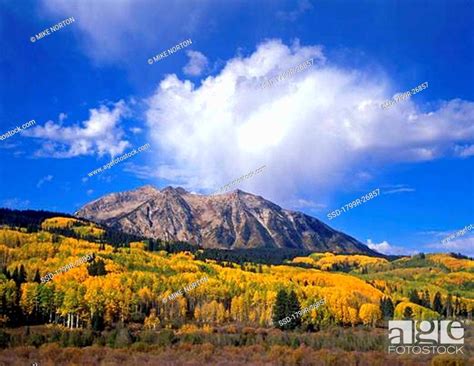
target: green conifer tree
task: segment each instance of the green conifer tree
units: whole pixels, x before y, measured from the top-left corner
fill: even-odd
[[[422,302],[422,306],[429,308],[431,307],[431,304],[429,292],[428,290],[425,290],[423,294]]]
[[[414,289],[410,291],[408,297],[409,295],[409,301],[416,304],[421,305],[421,301],[417,290]]]
[[[286,313],[287,303],[288,301],[287,294],[284,289],[282,289],[278,291],[275,303],[273,309],[273,320],[274,326],[280,329],[285,329],[285,325],[280,325],[280,321],[284,319],[287,315]]]
[[[41,283],[41,277],[38,269],[36,269],[36,270],[33,281],[37,283]]]
[[[442,303],[441,294],[438,292],[436,292],[436,293],[433,300],[432,309],[437,312],[441,315],[443,312],[443,307]]]
[[[404,310],[403,314],[403,318],[406,320],[411,320],[413,316],[413,311],[411,307],[409,306],[407,306]]]
[[[299,301],[295,292],[293,290],[289,293],[288,297],[287,306],[287,316],[291,317],[291,322],[287,324],[287,329],[294,329],[300,326],[301,326],[301,317],[298,313],[301,309]]]

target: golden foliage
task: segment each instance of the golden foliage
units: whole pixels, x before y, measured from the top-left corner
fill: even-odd
[[[238,266],[224,268],[212,261],[199,261],[190,253],[171,254],[164,252],[148,252],[142,243],[132,243],[130,248],[120,248],[114,251],[110,245],[106,245],[104,250],[100,250],[98,245],[85,240],[61,237],[60,243],[52,243],[50,232],[28,233],[2,228],[0,232],[0,257],[11,271],[23,264],[29,281],[21,286],[21,305],[26,314],[31,314],[36,304],[38,285],[50,292],[53,311],[62,316],[74,315],[84,322],[88,323],[94,314],[103,314],[107,324],[130,319],[133,313],[140,311],[150,315],[144,320],[148,329],[186,323],[192,315],[201,324],[220,324],[231,322],[267,327],[272,325],[272,309],[279,289],[294,290],[303,309],[324,298],[325,304],[302,317],[303,322],[312,323],[331,321],[347,325],[365,324],[374,326],[381,317],[379,304],[382,297],[389,295],[395,300],[403,295],[393,287],[403,285],[403,281],[416,281],[429,273],[431,297],[442,286],[467,286],[474,280],[474,274],[466,272],[454,272],[446,274],[438,270],[434,272],[427,268],[404,268],[394,270],[383,276],[373,272],[371,281],[345,273],[338,273],[285,265],[267,266],[262,274],[243,270]],[[357,255],[337,255],[324,253],[294,259],[294,263],[314,263],[326,270],[334,264],[347,263],[351,266],[372,266],[387,265],[387,260]],[[93,252],[105,262],[107,274],[103,276],[90,276],[85,263],[58,275],[42,286],[31,282],[37,268],[42,276]],[[438,316],[432,310],[403,301],[396,307],[395,314],[400,319],[406,306],[411,306],[415,315],[427,318]],[[4,296],[8,304],[15,295],[15,283],[0,274],[0,296]],[[209,280],[173,299],[163,303],[161,299],[207,276]],[[43,223],[47,225],[70,225],[73,221],[57,220]],[[474,302],[464,297],[460,299],[470,312],[474,306]]]
[[[466,259],[458,259],[446,254],[432,254],[434,255],[429,255],[429,259],[434,262],[442,264],[448,268],[455,271],[466,270],[474,270],[474,261]]]
[[[380,309],[377,305],[371,304],[363,304],[360,309],[359,314],[360,319],[362,320],[363,324],[375,326],[378,321],[382,318],[382,314]]]
[[[397,319],[403,319],[403,315],[406,308],[409,307],[413,310],[413,318],[416,319],[429,320],[438,318],[440,315],[436,312],[432,310],[417,304],[408,301],[404,301],[400,303],[395,307],[394,318]]]

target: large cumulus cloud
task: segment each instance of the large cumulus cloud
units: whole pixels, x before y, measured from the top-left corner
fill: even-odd
[[[258,46],[255,52],[247,56],[239,55],[227,61],[224,68],[217,75],[208,77],[198,86],[173,74],[166,76],[148,101],[147,120],[151,137],[166,158],[156,159],[155,169],[159,176],[193,189],[211,190],[253,170],[262,165],[267,165],[265,172],[242,183],[242,188],[276,199],[287,199],[316,190],[321,192],[330,190],[368,169],[399,162],[417,162],[435,159],[448,155],[466,156],[474,141],[474,103],[457,99],[439,102],[432,110],[426,111],[416,103],[416,95],[387,109],[382,109],[380,104],[398,92],[409,90],[425,80],[398,91],[388,77],[370,71],[349,69],[332,64],[327,60],[320,46],[301,46],[298,41],[288,46],[277,40],[268,40]],[[269,88],[259,89],[260,83],[312,58],[315,65]],[[429,87],[420,93],[430,93]]]

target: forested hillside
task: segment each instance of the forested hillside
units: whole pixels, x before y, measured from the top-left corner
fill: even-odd
[[[473,260],[447,254],[423,255],[391,261],[358,255],[336,255],[329,253],[318,253],[281,260],[286,264],[275,265],[247,262],[235,263],[222,258],[211,259],[203,257],[204,250],[188,251],[175,253],[151,247],[148,241],[137,241],[123,247],[111,245],[103,240],[104,231],[91,223],[70,218],[49,217],[43,221],[37,231],[28,232],[25,228],[0,227],[0,323],[3,329],[0,339],[3,347],[23,344],[28,337],[9,332],[8,328],[56,323],[62,329],[80,329],[83,335],[75,340],[64,340],[64,345],[83,346],[97,342],[119,347],[142,339],[145,331],[173,330],[177,333],[222,327],[269,329],[277,327],[278,316],[284,317],[286,309],[304,309],[322,300],[322,305],[305,313],[299,320],[284,329],[313,332],[326,331],[335,326],[349,327],[362,326],[370,328],[383,327],[388,319],[416,316],[423,319],[447,317],[471,319],[474,314]],[[71,266],[63,272],[57,270],[91,254],[93,261]],[[56,339],[48,331],[31,343],[40,344]],[[182,289],[207,277],[206,281],[188,291]],[[41,279],[50,272],[57,273],[46,283]],[[91,242],[80,237],[97,238]],[[282,293],[294,295],[288,297],[281,297]]]
[[[101,236],[103,232],[93,225],[70,218],[48,218],[42,224],[43,230],[31,233],[5,228],[0,229],[0,253],[2,273],[1,295],[3,321],[16,324],[32,322],[36,323],[50,321],[62,322],[71,327],[90,326],[93,318],[111,326],[115,321],[148,320],[154,313],[160,324],[181,325],[190,320],[200,323],[220,323],[237,321],[260,326],[272,326],[272,310],[278,289],[294,290],[303,308],[320,299],[325,299],[325,306],[303,319],[303,326],[317,328],[324,324],[356,325],[365,322],[360,310],[364,304],[371,304],[376,319],[382,319],[380,304],[383,298],[389,298],[394,305],[410,301],[429,316],[437,315],[471,317],[474,309],[473,290],[474,269],[472,260],[455,258],[448,255],[429,255],[418,258],[417,267],[412,267],[405,258],[392,262],[379,258],[325,254],[315,254],[308,257],[298,257],[289,262],[293,266],[246,263],[238,265],[229,261],[197,260],[201,253],[182,252],[174,254],[164,251],[150,252],[146,242],[132,242],[129,248],[119,248],[103,243],[95,243],[45,231],[52,228],[65,229],[87,236]],[[94,262],[81,265],[57,276],[50,282],[42,284],[37,279],[91,252],[95,255]],[[204,276],[209,276],[209,282],[173,302],[162,304],[161,299]],[[99,274],[90,269],[103,262],[104,271]],[[295,263],[313,264],[316,269],[299,268]],[[432,309],[435,296],[439,301],[441,308]]]

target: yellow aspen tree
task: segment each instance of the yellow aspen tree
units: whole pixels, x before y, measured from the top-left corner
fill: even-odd
[[[158,326],[159,328],[160,323],[160,319],[157,317],[156,313],[156,309],[152,309],[149,316],[145,318],[144,323],[144,324],[145,329],[156,330]]]
[[[349,320],[351,325],[354,326],[359,322],[358,312],[356,308],[350,307],[348,308]]]
[[[364,325],[368,325],[375,326],[378,321],[382,318],[382,314],[378,306],[374,304],[363,304],[360,309],[359,314],[360,319],[361,319]]]
[[[31,315],[36,307],[38,299],[37,298],[37,291],[38,283],[23,283],[21,286],[21,292],[20,305],[22,309],[26,314]]]

